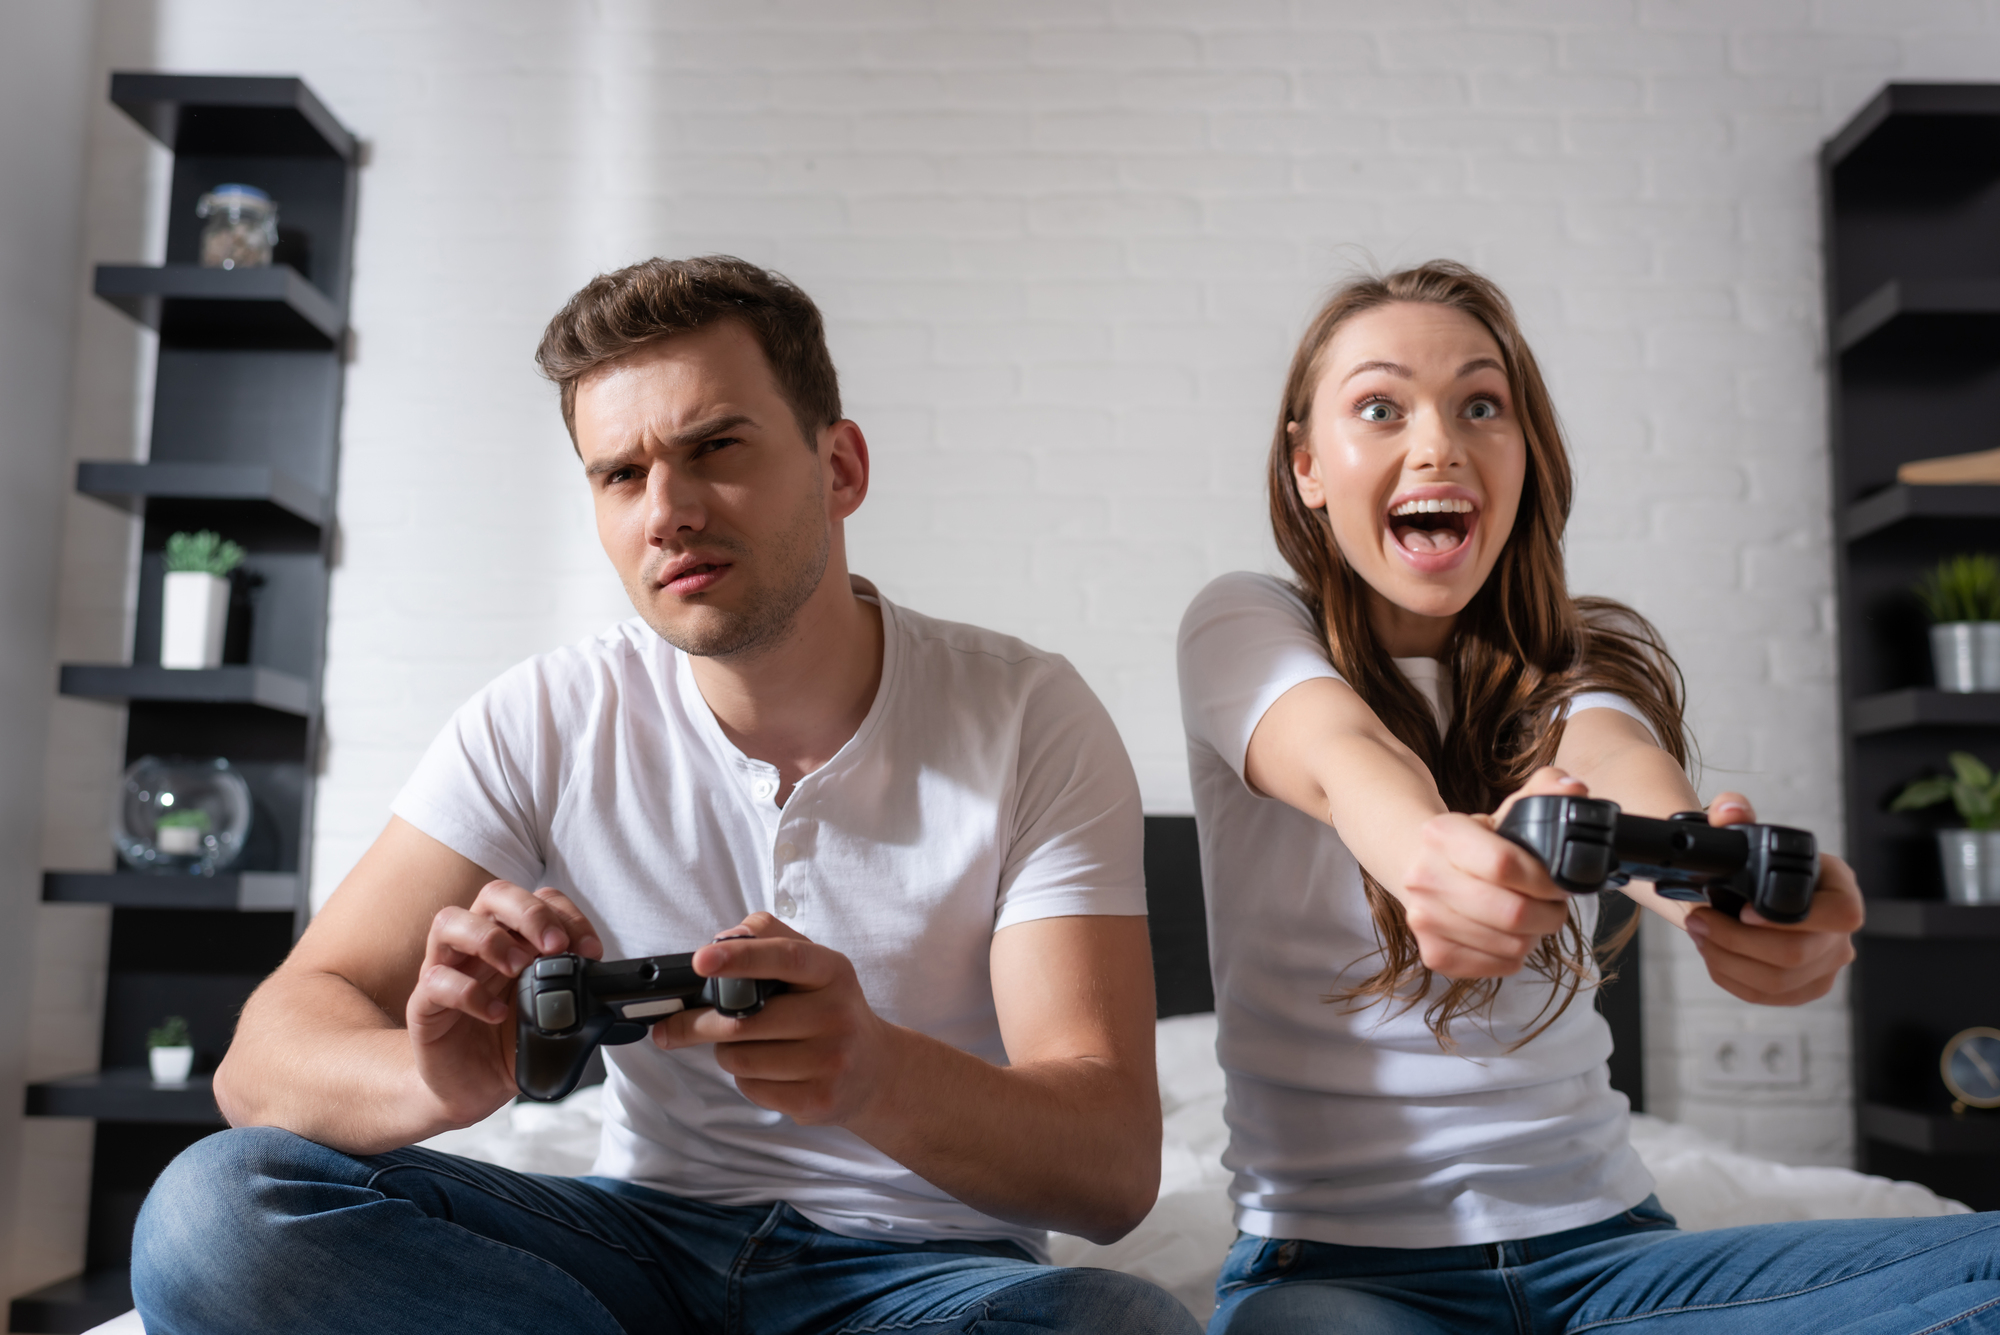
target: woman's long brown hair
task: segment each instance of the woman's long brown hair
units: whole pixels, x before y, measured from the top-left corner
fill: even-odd
[[[1489,813],[1538,767],[1551,764],[1562,737],[1566,700],[1584,690],[1612,691],[1635,704],[1676,762],[1687,763],[1682,677],[1654,628],[1633,610],[1607,599],[1570,597],[1561,545],[1574,491],[1570,463],[1551,398],[1508,300],[1491,281],[1455,261],[1433,261],[1411,269],[1349,281],[1334,292],[1310,325],[1291,363],[1269,460],[1268,489],[1274,536],[1326,641],[1330,662],[1397,738],[1421,758],[1453,812]],[[1342,324],[1362,312],[1401,302],[1444,305],[1476,319],[1497,342],[1526,444],[1527,464],[1517,516],[1492,573],[1457,618],[1444,658],[1451,690],[1450,724],[1441,736],[1432,709],[1379,645],[1368,613],[1367,586],[1340,554],[1324,511],[1304,505],[1293,474],[1294,427],[1307,430],[1325,349]],[[1400,999],[1411,1007],[1429,995],[1433,981],[1399,903],[1365,868],[1362,874],[1379,946],[1380,966],[1372,976],[1327,998],[1355,1006]],[[1591,973],[1592,952],[1573,914],[1562,933],[1543,939],[1526,966],[1551,982],[1551,994],[1524,1043],[1560,1018]],[[1491,1008],[1500,979],[1453,980],[1425,1010],[1426,1023],[1447,1048],[1454,1019]],[[1637,919],[1604,948],[1607,959],[1628,941]]]

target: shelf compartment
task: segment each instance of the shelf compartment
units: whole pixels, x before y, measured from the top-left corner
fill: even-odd
[[[1842,313],[1834,325],[1833,342],[1837,353],[1846,354],[1872,341],[1888,342],[1914,323],[1941,320],[1989,324],[1996,336],[2000,336],[2000,279],[1894,279],[1883,283]]]
[[[159,266],[97,265],[94,293],[160,334],[163,344],[181,347],[331,349],[339,346],[345,323],[337,306],[299,272],[287,265],[227,270],[184,264]]]
[[[1860,934],[1867,937],[1908,940],[1969,941],[2000,941],[2000,906],[1954,904],[1939,900],[1869,898],[1865,901],[1866,920]]]
[[[281,156],[336,157],[351,163],[356,159],[357,143],[302,81],[293,77],[196,76],[141,72],[113,72],[109,99],[176,156]]]
[[[302,678],[260,666],[228,666],[212,669],[171,669],[154,665],[64,664],[61,669],[59,690],[62,695],[116,702],[146,701],[248,705],[290,715],[309,716],[313,710],[311,685]]]
[[[15,1331],[51,1332],[57,1334],[86,1332],[133,1310],[129,1270],[118,1268],[93,1271],[51,1284],[11,1300],[9,1327]]]
[[[82,1117],[104,1121],[224,1126],[224,1121],[215,1102],[210,1075],[194,1075],[182,1086],[155,1085],[147,1068],[117,1068],[68,1078],[31,1084],[26,1087],[25,1111],[29,1116]]]
[[[1969,1113],[1962,1116],[1921,1111],[1871,1101],[1862,1103],[1859,1110],[1860,1131],[1864,1137],[1921,1153],[1939,1155],[1973,1155],[2000,1152],[2000,1115]]]
[[[2000,485],[1909,486],[1898,482],[1846,507],[1842,537],[1850,543],[1910,521],[1935,519],[2000,518]]]
[[[1951,693],[1929,688],[1909,688],[1854,699],[1848,723],[1854,736],[1865,736],[1920,727],[1963,727],[2000,726],[2000,692]]]
[[[1820,150],[1823,164],[1836,168],[1854,159],[1883,158],[1907,160],[1913,145],[1927,147],[1939,124],[2000,117],[2000,88],[1992,84],[1890,83]]]
[[[246,912],[293,912],[298,901],[299,877],[290,873],[246,872],[208,876],[122,872],[44,871],[42,901],[54,903],[92,903],[133,908],[230,910]]]
[[[282,469],[270,466],[222,463],[81,461],[78,465],[76,488],[80,493],[112,503],[136,514],[144,514],[148,500],[203,501],[266,506],[317,529],[325,524],[330,508],[327,497]]]

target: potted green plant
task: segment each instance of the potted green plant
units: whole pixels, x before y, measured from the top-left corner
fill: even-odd
[[[149,1031],[147,1038],[149,1064],[152,1079],[159,1084],[178,1085],[187,1082],[191,1071],[194,1053],[187,1021],[181,1016],[170,1016],[158,1027]]]
[[[243,548],[210,530],[172,533],[166,544],[161,627],[160,664],[167,668],[200,669],[220,667],[229,599],[229,575],[245,557]]]
[[[2000,779],[1977,757],[1962,751],[1947,756],[1953,773],[1919,779],[1907,785],[1891,804],[1892,812],[1927,808],[1950,800],[1964,826],[1939,830],[1936,835],[1944,872],[1947,901],[1964,905],[2000,904],[2000,821]]]
[[[2000,559],[1990,554],[1963,554],[1946,559],[1924,576],[1914,589],[1932,623],[1929,634],[1938,689],[1950,692],[2000,691]]]

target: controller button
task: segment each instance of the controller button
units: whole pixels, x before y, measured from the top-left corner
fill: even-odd
[[[1791,856],[1810,857],[1816,853],[1815,837],[1808,832],[1778,827],[1770,827],[1770,848],[1775,852]]]
[[[575,993],[567,990],[539,993],[535,998],[536,1026],[545,1031],[557,1031],[570,1028],[576,1021]]]
[[[1577,799],[1564,799],[1563,819],[1572,825],[1607,830],[1615,829],[1616,807],[1599,799]]]
[[[535,964],[534,973],[535,978],[545,978],[569,976],[574,973],[576,960],[569,956],[558,956],[540,960]]]
[[[716,998],[718,1008],[730,1011],[743,1011],[755,1008],[759,1002],[757,980],[737,978],[716,979]]]
[[[1595,886],[1602,883],[1612,868],[1612,850],[1603,845],[1571,841],[1565,845],[1557,873],[1560,879],[1578,884]]]

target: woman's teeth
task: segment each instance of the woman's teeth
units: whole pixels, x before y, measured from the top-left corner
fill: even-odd
[[[1470,501],[1456,498],[1434,498],[1409,501],[1392,509],[1391,517],[1427,513],[1470,513],[1474,507]]]

